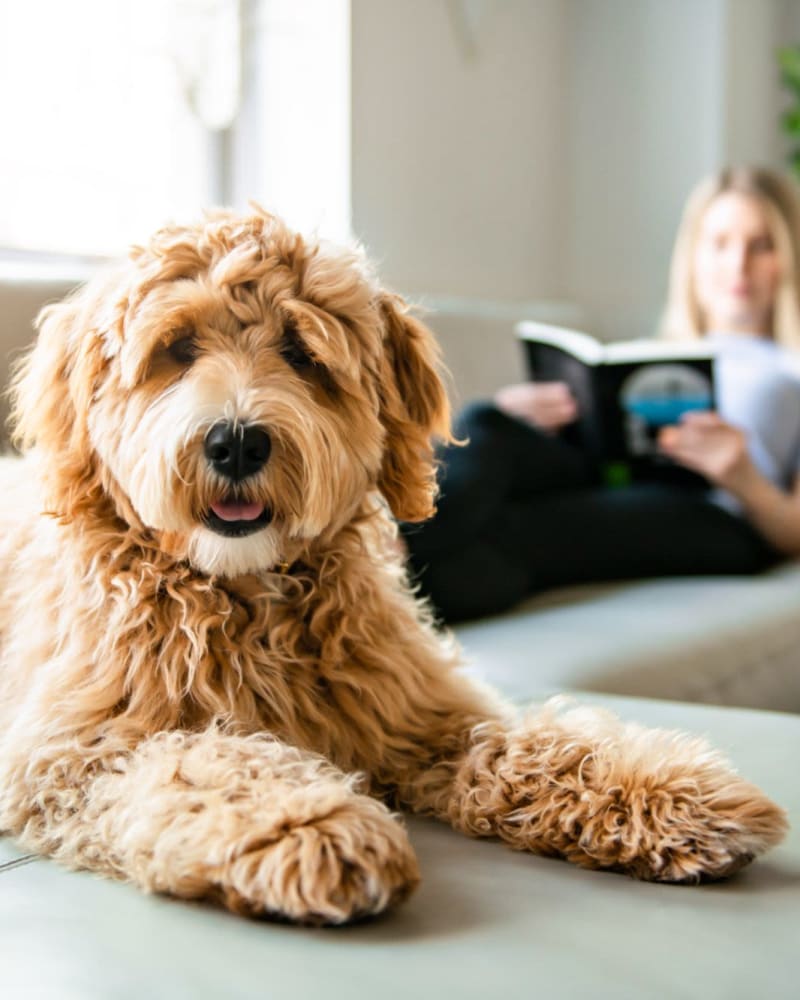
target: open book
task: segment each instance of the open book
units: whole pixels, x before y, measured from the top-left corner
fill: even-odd
[[[578,403],[579,418],[562,432],[565,438],[585,450],[608,485],[623,485],[633,481],[648,480],[693,484],[703,483],[701,477],[673,463],[657,449],[657,434],[662,427],[677,423],[687,410],[709,410],[715,407],[713,349],[707,342],[682,342],[648,339],[602,343],[587,333],[525,320],[515,328],[524,348],[529,372],[534,381],[561,381],[568,384]]]

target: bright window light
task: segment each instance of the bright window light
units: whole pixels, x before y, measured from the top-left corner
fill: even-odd
[[[254,6],[254,15],[246,35],[250,42],[246,60],[248,93],[255,98],[244,106],[236,134],[240,154],[234,157],[237,172],[234,187],[237,197],[252,196],[301,232],[317,231],[323,236],[340,241],[349,237],[350,228],[350,0],[265,0]]]
[[[232,204],[243,209],[252,198],[303,230],[316,229],[324,236],[342,239],[349,231],[349,0],[27,0],[15,3],[5,0],[0,6],[0,178],[0,251],[30,251],[76,255],[115,255],[166,221],[195,219],[210,204]]]
[[[4,178],[0,224],[0,246],[87,255],[115,253],[170,217],[196,213],[208,200],[208,133],[193,115],[184,96],[170,37],[174,22],[174,5],[158,0],[28,0],[0,5],[0,91],[4,95],[0,108],[0,175]]]

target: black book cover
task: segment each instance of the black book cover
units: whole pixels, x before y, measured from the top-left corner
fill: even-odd
[[[657,435],[662,427],[678,423],[687,410],[712,410],[715,406],[713,355],[711,347],[702,341],[683,343],[651,339],[604,344],[588,334],[540,323],[523,322],[516,328],[525,352],[528,370],[533,381],[562,381],[569,385],[578,405],[579,418],[560,433],[564,438],[584,450],[594,463],[602,480],[612,487],[640,481],[664,482],[694,486],[708,485],[701,476],[675,464],[657,449]]]

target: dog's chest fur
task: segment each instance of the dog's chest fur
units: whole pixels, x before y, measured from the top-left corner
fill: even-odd
[[[364,709],[358,693],[372,671],[356,654],[356,637],[348,634],[346,610],[354,596],[338,593],[333,578],[316,567],[300,566],[285,575],[273,573],[233,580],[213,580],[181,564],[170,565],[158,551],[126,553],[124,547],[88,564],[84,557],[82,541],[75,538],[48,559],[53,590],[64,594],[49,608],[39,608],[37,618],[49,651],[41,648],[30,673],[52,672],[52,696],[59,699],[62,716],[69,716],[71,704],[87,704],[86,691],[93,688],[92,704],[104,703],[109,713],[104,729],[129,732],[133,739],[170,729],[200,729],[216,721],[241,733],[267,731],[299,747],[323,754],[344,768],[357,768],[369,752],[369,739],[354,717]],[[355,580],[357,575],[345,569],[342,575]],[[72,727],[85,728],[77,717]],[[96,721],[87,717],[87,729]]]
[[[307,577],[284,578],[276,574],[236,581],[213,581],[180,567],[172,573],[155,573],[124,593],[117,615],[117,644],[127,664],[126,709],[133,708],[142,691],[152,686],[169,718],[158,720],[158,728],[195,727],[216,718],[245,730],[268,730],[282,739],[331,755],[331,734],[343,712],[340,696],[353,682],[353,664],[348,662],[348,644],[336,626],[336,595],[320,593],[317,580]]]
[[[231,580],[210,578],[163,553],[156,542],[126,536],[109,521],[90,524],[66,523],[36,513],[42,506],[23,492],[25,464],[16,460],[6,467],[9,503],[3,506],[2,584],[0,595],[0,701],[17,706],[27,704],[31,717],[56,717],[63,732],[91,734],[98,729],[131,742],[164,730],[204,728],[215,721],[240,733],[267,732],[300,748],[320,753],[347,770],[358,769],[374,754],[375,727],[391,714],[395,667],[390,612],[385,608],[375,624],[366,606],[381,606],[395,589],[389,575],[382,579],[364,548],[359,528],[351,527],[323,553],[294,565],[287,574],[268,573]]]

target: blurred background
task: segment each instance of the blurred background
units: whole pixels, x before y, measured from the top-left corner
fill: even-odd
[[[42,302],[58,297],[106,257],[117,255],[165,220],[189,220],[211,203],[245,208],[251,199],[284,216],[293,225],[339,241],[358,239],[376,261],[386,284],[422,305],[444,345],[459,401],[485,394],[524,372],[512,329],[517,320],[531,317],[580,327],[607,339],[652,334],[665,294],[670,251],[684,197],[701,176],[730,161],[785,166],[791,145],[781,121],[793,99],[779,75],[778,50],[800,42],[800,1],[788,0],[74,0],[0,0],[0,171],[4,190],[0,215],[0,329],[3,363],[31,337],[31,321]]]

